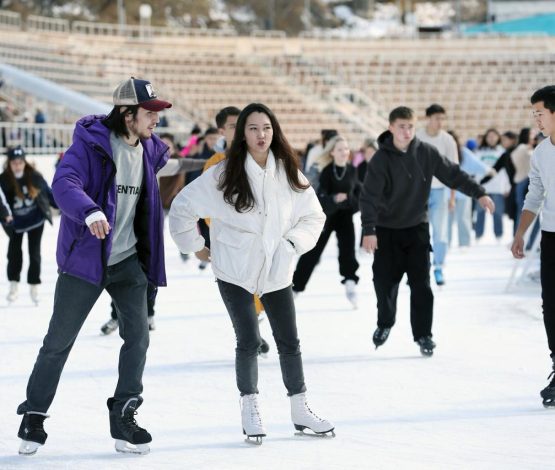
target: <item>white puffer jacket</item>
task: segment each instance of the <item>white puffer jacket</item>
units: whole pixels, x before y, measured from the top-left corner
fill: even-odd
[[[245,163],[249,182],[255,198],[255,206],[251,211],[239,213],[223,199],[223,192],[218,189],[219,178],[226,164],[225,160],[209,169],[180,192],[173,201],[169,215],[169,225],[172,238],[183,253],[200,251],[204,246],[204,240],[198,232],[196,223],[199,218],[210,218],[211,259],[213,272],[218,279],[240,286],[250,292],[260,295],[287,287],[292,281],[295,254],[301,255],[314,247],[324,226],[325,216],[312,186],[304,191],[296,192],[290,187],[284,170],[270,151],[265,169],[261,168],[248,153]],[[299,172],[300,179],[306,184],[306,178]]]

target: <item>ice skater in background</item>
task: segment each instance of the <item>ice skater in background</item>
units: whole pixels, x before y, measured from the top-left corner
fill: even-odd
[[[40,173],[33,168],[27,161],[24,149],[18,146],[8,149],[7,154],[7,160],[4,171],[0,176],[0,185],[10,209],[11,217],[9,223],[4,220],[3,226],[9,237],[7,273],[10,287],[7,297],[8,302],[14,302],[18,296],[18,288],[22,269],[23,259],[22,245],[24,234],[28,236],[29,266],[27,274],[27,282],[30,287],[31,300],[38,305],[39,299],[38,287],[41,282],[41,242],[45,221],[52,223],[52,214],[51,207],[57,207],[52,195],[51,189]]]
[[[326,215],[326,223],[315,247],[300,257],[293,275],[293,289],[294,295],[304,291],[309,280],[316,266],[319,262],[322,254],[332,233],[336,232],[338,247],[339,274],[343,277],[342,284],[344,284],[347,298],[354,308],[357,308],[357,299],[356,288],[359,278],[356,273],[359,267],[355,254],[355,233],[353,221],[353,214],[358,212],[358,201],[360,186],[356,169],[349,163],[350,151],[348,143],[343,136],[335,136],[329,140],[323,152],[317,159],[315,163],[320,172],[319,182],[316,192]]]
[[[114,396],[107,400],[111,436],[116,440],[116,450],[123,452],[147,453],[151,435],[137,424],[135,417],[142,402],[142,379],[149,342],[146,297],[148,281],[157,286],[166,285],[163,238],[163,214],[155,175],[165,164],[169,156],[168,147],[152,132],[159,120],[158,112],[172,106],[169,102],[158,100],[150,82],[132,78],[121,83],[113,93],[114,107],[108,116],[87,116],[77,122],[72,143],[57,168],[52,185],[54,197],[61,211],[61,217],[57,249],[58,276],[51,321],[28,382],[25,401],[18,406],[17,413],[23,415],[18,435],[22,439],[20,453],[31,455],[48,439],[43,424],[56,392],[63,368],[79,332],[89,313],[104,289],[108,292],[117,306],[123,342],[119,357],[119,377]],[[75,397],[75,408],[83,398]]]
[[[457,189],[470,196],[477,198],[481,206],[492,212],[495,206],[483,189],[455,164],[439,153],[436,147],[420,141],[415,135],[415,119],[413,110],[406,107],[398,107],[391,111],[389,118],[389,129],[379,137],[379,149],[370,161],[360,197],[361,217],[363,229],[363,248],[374,254],[373,269],[373,280],[377,299],[378,323],[372,339],[376,348],[385,343],[395,322],[398,289],[402,277],[406,272],[411,292],[410,315],[413,338],[424,356],[431,356],[436,345],[432,339],[433,293],[430,284],[430,236],[428,223],[427,204],[434,175],[449,188]]]
[[[334,428],[333,424],[315,415],[307,405],[306,392],[291,284],[294,258],[314,247],[324,225],[325,217],[315,193],[299,170],[297,157],[287,141],[274,114],[264,104],[252,103],[240,112],[234,138],[227,152],[227,158],[207,171],[192,183],[184,188],[175,199],[170,210],[170,233],[182,252],[195,252],[201,259],[210,257],[222,298],[230,316],[236,335],[236,379],[240,394],[242,429],[247,436],[260,443],[266,432],[262,422],[258,399],[258,369],[257,358],[260,336],[253,295],[258,294],[267,314],[277,346],[283,380],[290,399],[292,421],[296,429],[301,431],[307,428],[318,434],[331,433]],[[211,248],[207,248],[197,229],[197,219],[211,218],[210,232]]]
[[[542,298],[543,317],[552,364],[552,371],[548,378],[551,382],[540,392],[545,407],[555,407],[555,178],[555,84],[538,90],[531,97],[534,118],[542,134],[546,137],[533,151],[529,176],[529,185],[519,222],[511,249],[514,258],[520,259],[524,257],[524,235],[541,210],[542,213],[541,224],[541,243],[540,250]]]

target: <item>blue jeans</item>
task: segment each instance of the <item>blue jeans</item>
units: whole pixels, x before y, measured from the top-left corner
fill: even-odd
[[[430,194],[428,206],[429,212],[430,225],[432,233],[432,238],[433,260],[434,267],[440,268],[443,266],[447,250],[448,236],[448,212],[449,188],[432,188]]]
[[[505,201],[503,194],[489,194],[495,205],[495,210],[493,215],[494,233],[497,238],[501,238],[503,234],[502,218],[504,213]],[[481,238],[484,232],[485,218],[485,210],[481,206],[477,205],[476,207],[477,215],[475,230],[476,234],[476,238]]]
[[[469,246],[471,241],[471,200],[468,196],[463,198],[457,198],[455,202],[455,209],[453,212],[449,211],[448,222],[448,235],[449,245],[451,245],[452,235],[452,227],[454,222],[456,221],[458,230],[458,234],[459,246],[463,247],[465,246]]]
[[[124,403],[130,398],[140,396],[143,389],[142,378],[149,341],[146,298],[147,280],[140,266],[138,256],[135,254],[106,269],[105,280],[102,285],[98,286],[73,276],[63,273],[59,275],[54,296],[53,314],[48,329],[28,383],[26,401],[19,405],[17,413],[22,414],[29,411],[46,413],[54,398],[63,368],[80,330],[88,315],[101,293],[105,288],[116,304],[119,315],[119,333],[124,342],[120,350],[119,361],[119,378],[114,396],[117,402]]]

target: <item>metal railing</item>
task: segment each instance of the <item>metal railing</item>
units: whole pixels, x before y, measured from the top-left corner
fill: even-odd
[[[75,124],[40,124],[20,122],[0,122],[0,157],[5,154],[8,147],[20,145],[24,148],[27,154],[55,154],[63,152],[71,145]],[[176,127],[164,128],[161,127],[156,129],[156,133],[159,135],[167,132],[173,134],[177,142],[183,141],[189,134],[188,130]]]
[[[0,10],[0,24],[4,28],[21,29],[22,25],[22,21],[20,13],[4,10]]]
[[[74,21],[71,26],[72,33],[91,35],[120,36],[128,38],[161,37],[191,36],[206,37],[233,37],[238,35],[236,31],[231,29],[212,29],[190,28],[178,28],[134,25],[122,25],[111,23],[103,23],[80,21]]]
[[[63,19],[58,19],[34,15],[30,15],[27,19],[26,24],[27,30],[38,31],[58,32],[62,32],[66,33],[71,31],[70,21]]]

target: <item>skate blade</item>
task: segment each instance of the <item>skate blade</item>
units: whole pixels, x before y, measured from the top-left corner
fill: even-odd
[[[21,455],[25,455],[27,456],[34,455],[42,444],[35,442],[22,440],[18,453]]]
[[[251,435],[247,435],[246,431],[243,428],[243,434],[247,436],[244,442],[253,445],[261,445],[262,443],[262,438],[267,436],[265,434]]]
[[[145,455],[150,452],[150,448],[148,444],[137,444],[135,445],[123,440],[115,440],[115,448],[117,452],[124,453],[128,453],[141,455]]]
[[[301,436],[321,438],[332,438],[336,437],[334,430],[335,428],[322,432],[315,432],[308,428],[303,426],[295,425],[295,429],[298,431],[294,434],[297,436]],[[305,430],[309,430],[309,432],[305,432]]]
[[[262,445],[263,441],[262,438],[265,436],[249,436],[245,439],[245,443],[258,446]]]

